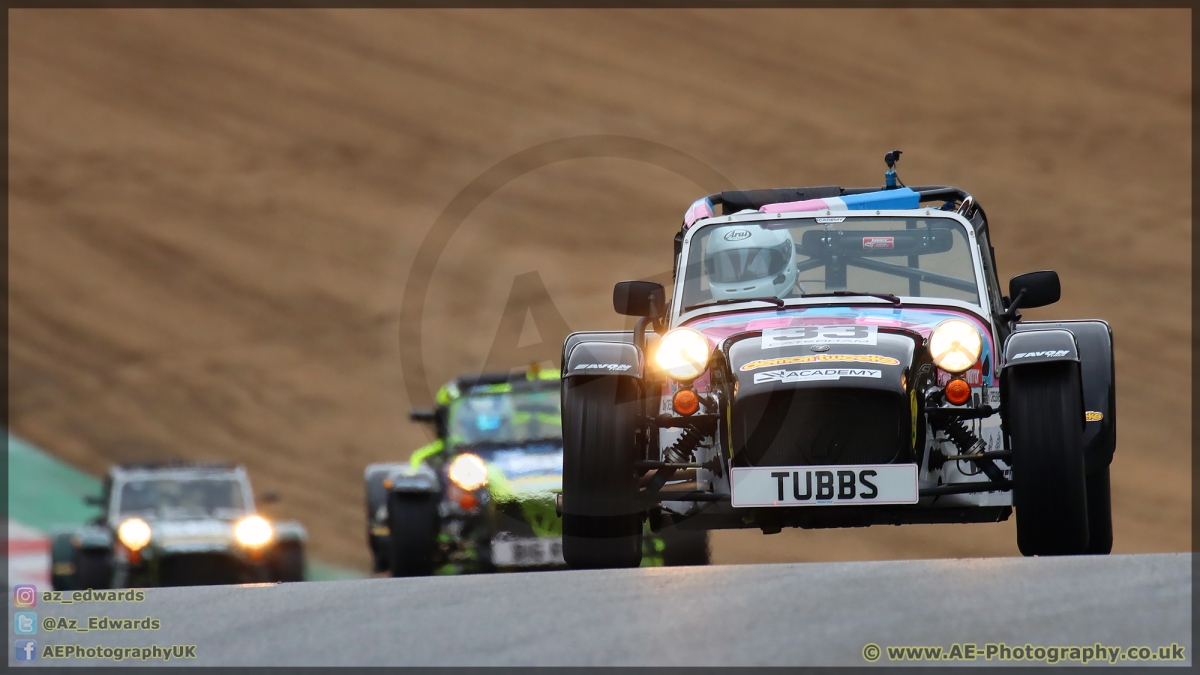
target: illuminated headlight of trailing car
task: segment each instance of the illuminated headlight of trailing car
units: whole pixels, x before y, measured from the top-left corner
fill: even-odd
[[[655,355],[655,362],[668,376],[677,381],[687,383],[699,377],[706,370],[711,351],[709,342],[702,334],[692,328],[677,328],[668,332],[662,337]]]
[[[934,364],[946,372],[958,374],[966,371],[978,361],[982,348],[982,335],[974,326],[964,320],[952,319],[943,322],[935,328],[930,338],[929,347]]]
[[[272,526],[263,518],[255,515],[243,519],[236,524],[234,531],[234,536],[239,543],[248,547],[256,547],[261,546],[269,542],[273,534]]]
[[[151,528],[145,521],[139,518],[130,518],[121,523],[117,531],[118,539],[131,551],[138,551],[145,547],[150,542],[151,536]]]
[[[448,469],[448,477],[454,484],[467,491],[473,491],[487,484],[488,480],[486,465],[479,456],[469,453],[463,453],[454,458]]]

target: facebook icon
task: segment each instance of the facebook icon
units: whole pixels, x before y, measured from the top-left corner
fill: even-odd
[[[37,651],[37,644],[36,640],[15,640],[15,660],[19,662],[29,662],[34,661],[38,658]]]

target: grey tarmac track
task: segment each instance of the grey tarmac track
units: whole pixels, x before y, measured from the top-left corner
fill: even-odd
[[[171,660],[178,665],[503,665],[864,665],[863,646],[986,644],[1156,646],[1180,643],[1191,665],[1191,554],[1028,559],[1012,558],[756,565],[526,573],[481,576],[358,580],[259,586],[149,589],[143,603],[97,605],[38,603],[37,615],[79,619],[91,615],[160,619],[161,629],[150,632],[38,632],[39,644],[126,646],[198,644],[196,660]],[[39,659],[36,665],[113,665],[101,659]],[[10,637],[9,664],[15,665]]]

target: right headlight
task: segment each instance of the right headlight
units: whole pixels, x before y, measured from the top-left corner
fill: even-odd
[[[259,547],[269,542],[273,535],[273,529],[268,521],[257,515],[253,515],[243,519],[236,524],[234,531],[235,538],[240,544],[250,547]]]
[[[656,364],[672,379],[682,382],[691,382],[705,371],[712,349],[707,339],[699,332],[690,328],[676,328],[666,333],[660,341],[655,357]]]
[[[934,364],[943,370],[955,374],[964,372],[973,366],[979,359],[982,348],[982,336],[976,327],[965,321],[957,319],[950,319],[939,324],[934,330],[930,338],[929,347]]]
[[[151,528],[145,521],[140,518],[131,518],[122,522],[118,528],[117,532],[118,538],[126,547],[132,551],[138,551],[146,546],[150,542],[151,536]]]
[[[483,460],[476,455],[469,453],[463,453],[454,458],[450,464],[447,471],[448,478],[455,484],[464,490],[470,492],[485,486],[488,482],[487,467]]]

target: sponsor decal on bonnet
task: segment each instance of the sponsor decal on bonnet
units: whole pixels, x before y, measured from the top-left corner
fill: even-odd
[[[829,381],[838,380],[845,377],[873,378],[877,379],[881,378],[881,371],[868,369],[814,369],[810,370],[778,370],[761,372],[754,375],[754,384],[760,384],[770,382],[781,382],[786,383],[816,381]]]
[[[895,358],[871,354],[815,354],[803,356],[784,357],[751,361],[741,366],[740,371],[749,371],[761,368],[795,364],[820,363],[843,363],[847,362],[866,363],[885,365],[899,365],[899,361]]]

